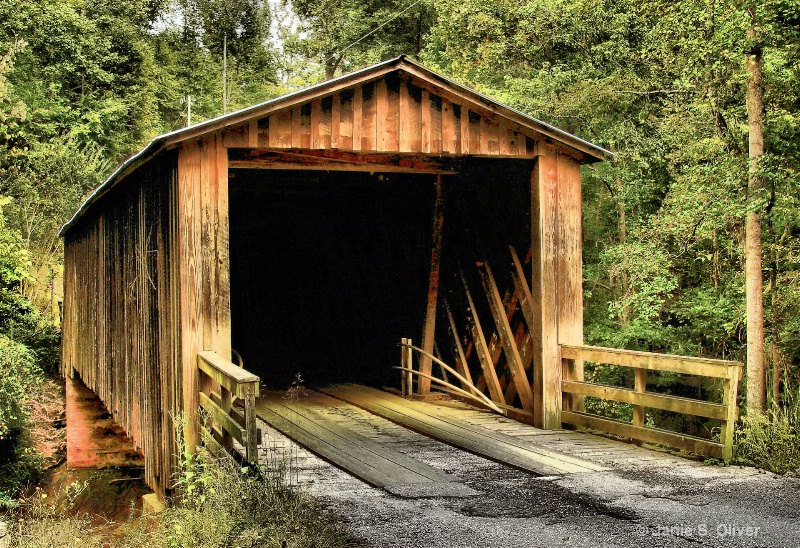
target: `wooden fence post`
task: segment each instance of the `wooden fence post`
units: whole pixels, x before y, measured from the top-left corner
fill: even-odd
[[[723,460],[730,461],[733,457],[733,441],[736,421],[738,417],[738,408],[737,403],[738,387],[741,371],[741,367],[730,367],[730,377],[723,380],[723,403],[726,407],[726,415],[725,420],[721,421],[720,443],[723,443]]]
[[[244,398],[244,407],[246,438],[246,457],[247,461],[254,465],[258,465],[258,435],[256,423],[256,399],[258,391],[258,382],[246,384]]]

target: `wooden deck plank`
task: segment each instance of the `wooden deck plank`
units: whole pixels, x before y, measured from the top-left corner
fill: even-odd
[[[257,414],[274,428],[295,441],[313,453],[371,485],[382,488],[398,485],[428,483],[450,483],[457,479],[426,464],[384,447],[379,447],[377,443],[339,425],[333,424],[303,406],[302,403],[262,397],[257,400]]]
[[[420,402],[410,402],[396,396],[373,389],[352,385],[326,389],[325,392],[433,438],[492,460],[523,470],[542,475],[555,475],[603,470],[602,467],[569,456],[538,448],[521,440],[460,420],[456,415]]]
[[[319,425],[334,435],[342,439],[343,443],[356,445],[359,450],[376,457],[393,463],[402,468],[436,482],[446,482],[459,481],[455,477],[420,461],[407,456],[400,452],[388,449],[382,444],[372,441],[376,439],[380,439],[385,436],[366,436],[357,432],[352,420],[337,420],[323,414],[321,410],[343,403],[331,397],[317,392],[311,392],[309,397],[296,401],[271,398],[265,398],[273,404],[282,406]],[[339,414],[339,419],[346,419]]]

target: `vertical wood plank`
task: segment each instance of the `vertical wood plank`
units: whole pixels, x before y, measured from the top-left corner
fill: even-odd
[[[258,148],[259,144],[258,139],[259,138],[258,121],[254,120],[249,123],[248,132],[248,146],[251,148]]]
[[[424,153],[431,153],[431,141],[432,137],[431,126],[431,107],[430,94],[428,90],[422,88],[421,95],[420,109],[421,113],[421,126],[420,130],[421,150]]]
[[[291,116],[292,148],[302,148],[302,135],[301,112],[301,106],[296,106],[291,111]]]
[[[249,383],[245,390],[244,401],[245,427],[247,439],[246,452],[246,457],[247,461],[254,465],[258,464],[258,435],[256,417],[256,399],[259,387],[258,383]]]
[[[535,347],[534,362],[534,396],[535,400],[534,419],[535,425],[547,429],[561,429],[561,392],[560,388],[562,368],[559,354],[557,320],[557,285],[556,281],[558,225],[557,211],[558,203],[558,172],[557,155],[555,147],[543,146],[532,173],[531,187],[532,211],[531,227],[532,233],[532,271],[531,288],[535,323],[532,329]]]
[[[737,367],[730,368],[731,378],[723,380],[723,399],[722,403],[726,406],[726,419],[721,423],[720,441],[723,445],[723,459],[726,461],[731,461],[733,457],[733,449],[734,431],[738,413],[737,398],[741,372],[741,368]]]
[[[646,390],[646,369],[636,368],[634,371],[635,378],[634,383],[634,390],[638,393],[644,393]],[[632,425],[641,427],[644,426],[645,420],[645,406],[641,405],[633,405],[633,416]]]
[[[269,116],[269,146],[276,148],[287,148],[291,147],[292,141],[291,114],[291,110],[285,110]]]
[[[443,217],[443,196],[441,175],[437,175],[435,185],[435,198],[431,258],[426,313],[422,342],[422,349],[429,354],[433,354],[434,346],[435,329],[439,284],[439,274],[441,257]],[[432,362],[429,356],[421,355],[420,360],[420,372],[430,375],[432,368]],[[430,379],[422,376],[418,379],[419,395],[427,395],[430,391]]]
[[[384,144],[386,151],[399,151],[399,132],[400,128],[399,107],[399,93],[397,87],[389,86],[387,93],[387,109],[385,129]]]
[[[469,146],[468,152],[471,154],[482,154],[483,146],[483,136],[482,125],[483,117],[474,113],[468,113]]]
[[[373,151],[377,149],[377,100],[375,84],[367,84],[362,86],[363,90],[362,112],[363,116],[362,125],[362,150],[369,151]]]
[[[557,300],[558,336],[559,344],[583,345],[583,299],[582,276],[582,203],[580,165],[574,160],[564,155],[558,155],[558,238],[557,261]],[[584,369],[582,360],[572,360],[568,365],[570,379],[582,381],[584,377]],[[581,412],[584,408],[584,397],[572,395],[566,400],[572,410]],[[642,420],[644,419],[644,410],[641,410]]]
[[[340,120],[340,129],[339,131],[340,147],[344,149],[353,149],[353,97],[347,97],[343,94],[341,97]]]
[[[399,111],[400,123],[399,150],[402,152],[421,152],[420,124],[421,112],[419,103],[415,101],[411,94],[408,82],[401,80],[399,92]]]
[[[513,144],[514,140],[514,133],[512,129],[505,124],[500,123],[499,128],[499,154],[504,155],[514,155],[516,151]]]
[[[363,121],[363,105],[362,86],[355,86],[354,91],[352,113],[352,123],[353,127],[352,132],[352,149],[358,151],[362,149],[362,132],[361,132]]]
[[[388,150],[387,145],[388,119],[387,121],[388,111],[388,96],[387,83],[385,79],[380,79],[375,83],[376,125],[377,144],[376,148],[379,152]]]
[[[311,101],[311,108],[310,131],[311,138],[310,147],[313,149],[317,149],[322,148],[322,144],[320,128],[322,111],[321,99],[318,98]]]
[[[213,350],[223,356],[230,356],[230,295],[228,245],[228,195],[227,152],[220,139],[211,136],[198,143],[191,143],[181,148],[178,157],[178,206],[177,210],[180,259],[178,266],[180,283],[180,309],[183,409],[187,416],[186,435],[188,447],[192,448],[199,442],[197,415],[199,385],[197,363],[197,353],[202,350]]]
[[[337,149],[341,147],[340,142],[341,112],[340,94],[335,94],[332,96],[331,117],[331,148]]]
[[[453,104],[447,98],[442,98],[442,148],[443,152],[454,153],[458,153],[458,146],[456,120]]]
[[[468,109],[463,105],[460,110],[460,148],[458,152],[462,154],[468,154],[470,151],[470,139],[469,116]]]
[[[437,101],[432,101],[430,108],[430,152],[435,153],[442,153],[442,117],[441,102],[440,98],[436,97]]]

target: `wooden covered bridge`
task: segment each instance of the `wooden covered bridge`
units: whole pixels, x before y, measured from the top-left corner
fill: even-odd
[[[177,452],[172,417],[186,414],[184,436],[191,448],[200,442],[199,408],[205,409],[211,424],[206,444],[238,446],[250,460],[257,458],[256,413],[275,426],[289,420],[269,392],[258,402],[260,386],[284,390],[300,372],[308,386],[343,384],[401,387],[406,400],[382,394],[392,404],[370,404],[366,388],[338,388],[312,399],[317,407],[333,396],[433,435],[431,412],[415,407],[404,420],[398,402],[428,398],[432,386],[539,428],[584,427],[719,457],[729,457],[740,363],[583,347],[581,165],[605,159],[609,152],[434,73],[408,58],[399,57],[312,87],[158,137],[113,173],[61,230],[65,241],[65,291],[62,364],[64,375],[78,375],[100,398],[145,455],[147,483],[158,493],[168,492]],[[648,370],[720,378],[721,401],[708,402],[647,391]],[[722,435],[715,441],[645,427],[646,407],[709,417],[720,421]],[[635,368],[634,387],[605,387],[584,380],[584,360]],[[582,404],[586,396],[633,404],[633,422],[626,423],[589,415]],[[304,432],[328,432],[311,409]],[[456,444],[489,434],[440,434]]]

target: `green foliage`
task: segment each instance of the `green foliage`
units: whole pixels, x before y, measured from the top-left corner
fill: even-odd
[[[744,417],[741,426],[736,435],[736,460],[740,463],[768,470],[780,474],[785,474],[791,472],[800,473],[800,431],[797,420],[786,413],[756,413]]]
[[[34,386],[41,382],[41,370],[37,365],[33,353],[25,346],[16,342],[4,335],[0,334],[0,439],[5,439],[11,434],[20,430],[24,424],[27,418],[24,412],[26,401]]]
[[[295,33],[286,36],[284,47],[292,53],[319,64],[322,68],[322,74],[315,74],[316,78],[332,78],[338,71],[345,73],[360,67],[403,54],[417,55],[421,52],[427,32],[433,20],[435,3],[425,0],[419,2],[388,0],[347,0],[333,3],[322,0],[293,0],[290,5],[300,24]]]

